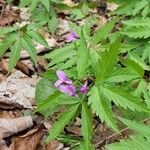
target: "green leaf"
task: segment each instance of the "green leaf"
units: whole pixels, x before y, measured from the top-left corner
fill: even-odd
[[[135,96],[128,92],[126,92],[120,88],[112,87],[101,87],[101,91],[109,101],[113,101],[117,106],[120,106],[126,109],[127,108],[129,108],[134,111],[136,110],[140,112],[142,111],[145,112],[150,113],[150,111],[144,103],[144,102],[141,101],[143,100]]]
[[[14,31],[19,27],[15,26],[13,27],[6,27],[0,28],[0,35],[4,35],[8,33],[10,33]]]
[[[47,143],[51,140],[56,139],[57,135],[58,137],[59,135],[67,124],[69,124],[69,123],[76,113],[78,109],[79,105],[75,105],[69,108],[64,112],[62,113],[58,119],[58,121],[56,121],[53,125],[52,129],[50,131],[49,135],[46,139],[46,143]]]
[[[114,66],[117,62],[117,58],[120,51],[120,41],[118,38],[115,42],[110,45],[110,49],[109,50],[105,50],[104,54],[102,55],[100,60],[99,61],[97,65],[97,69],[95,70],[96,72],[96,83],[99,83],[104,81],[108,79],[114,69]]]
[[[80,143],[80,144],[78,149],[81,150],[95,150],[92,144],[88,143],[84,140]],[[75,148],[75,150],[76,150],[76,149]]]
[[[12,34],[12,35],[8,37],[4,40],[1,42],[0,43],[0,58],[2,56],[9,47],[11,47],[11,46],[15,41],[16,37],[15,39],[16,35],[14,34]]]
[[[64,134],[60,135],[59,135],[57,139],[63,143],[71,145],[77,145],[81,142],[81,138],[79,137],[73,136],[69,135],[71,136],[67,135],[62,135]]]
[[[128,27],[123,30],[125,31],[120,32],[124,35],[126,35],[131,38],[137,39],[138,38],[142,38],[146,39],[146,38],[150,37],[150,27],[143,27],[137,26],[139,27]]]
[[[118,131],[118,128],[116,124],[116,120],[110,106],[106,103],[106,101],[100,92],[98,87],[95,86],[91,89],[89,99],[88,98],[88,103],[91,107],[92,111],[95,112],[98,117],[99,115],[99,117],[103,123],[105,121],[107,125],[116,131]]]
[[[49,13],[50,7],[50,0],[40,0],[40,1],[44,6]]]
[[[122,63],[126,66],[133,72],[140,76],[141,77],[145,76],[144,75],[144,71],[142,67],[137,63],[134,61],[130,59],[125,59],[125,61],[124,59]]]
[[[49,48],[49,46],[47,42],[41,34],[37,32],[31,31],[27,31],[27,34],[31,37],[35,39],[36,41],[42,45],[43,45],[47,48]]]
[[[92,115],[91,111],[88,106],[86,102],[82,102],[82,106],[81,117],[81,132],[83,137],[84,143],[84,149],[88,150],[92,150],[90,149],[91,145],[91,141],[93,134],[92,123],[93,119],[92,121]]]
[[[150,126],[142,124],[143,123],[138,123],[135,121],[127,120],[129,119],[121,118],[119,116],[119,120],[125,124],[129,129],[133,130],[138,133],[140,133],[142,135],[148,136],[146,135],[150,136]]]
[[[59,100],[59,96],[62,94],[58,91],[55,91],[54,94],[53,94],[49,96],[48,97],[45,101],[43,98],[43,101],[37,102],[37,108],[35,112],[40,112],[46,117],[47,117],[51,114],[55,112],[57,109],[59,105],[60,107]]]
[[[51,13],[51,17],[48,22],[48,27],[51,33],[55,33],[57,31],[59,22],[57,18],[57,16],[55,10],[51,8],[50,13]]]
[[[34,62],[36,63],[36,58],[37,56],[35,47],[32,42],[32,40],[26,33],[22,38],[22,45],[29,54]]]
[[[134,16],[138,14],[140,10],[141,10],[147,5],[148,5],[149,2],[146,0],[142,0],[140,1],[137,3],[136,3],[132,12],[132,16],[133,14]]]
[[[150,137],[148,136],[146,137],[142,136],[139,136],[135,137],[130,138],[132,139],[125,140],[121,140],[121,142],[117,143],[115,143],[111,144],[106,147],[108,150],[141,150],[141,149],[145,150],[149,150],[150,144]]]
[[[21,48],[20,50],[21,46],[20,48],[21,44],[21,38],[18,38],[14,44],[11,49],[11,52],[9,61],[8,70],[11,71],[12,71],[12,70],[15,66],[18,60],[19,60],[20,54]]]
[[[78,49],[77,58],[78,58],[77,61],[77,67],[78,75],[78,79],[83,79],[83,78],[86,74],[87,69],[89,65],[88,61],[89,59],[89,51],[87,47],[87,44],[84,31],[83,29],[81,32],[81,38],[80,42],[79,46],[80,45]]]
[[[40,112],[41,113],[46,117],[47,117],[51,114],[56,111],[59,105],[59,98],[61,93],[58,90],[57,92],[52,82],[46,78],[42,78],[38,83],[36,88],[35,97],[36,102],[37,106],[37,108],[36,112]]]
[[[111,21],[105,25],[97,31],[96,32],[93,36],[93,41],[95,45],[103,40],[105,40],[108,36],[108,35],[111,31],[115,24],[118,20],[119,19],[115,19]]]
[[[19,7],[24,7],[28,5],[33,1],[31,0],[20,0]]]
[[[39,0],[32,0],[31,3],[32,1],[30,8],[30,12],[33,12],[36,8],[39,2]]]
[[[130,20],[122,21],[123,23],[124,24],[131,27],[131,26],[136,27],[150,27],[150,18],[146,17],[148,18],[142,18],[140,17],[136,18],[138,17],[135,18]]]
[[[148,70],[149,71],[150,70],[150,66],[146,65],[145,62],[134,53],[130,53],[132,52],[128,53],[130,58],[130,59],[139,64],[139,66],[141,66],[144,70]]]
[[[139,76],[129,70],[130,69],[124,68],[119,68],[121,69],[117,69],[113,71],[111,75],[106,81],[109,82],[120,82],[129,81],[135,79],[137,79]]]
[[[81,101],[82,100],[78,97],[72,97],[66,94],[62,94],[64,95],[61,95],[59,102],[61,105],[72,105],[79,104]]]

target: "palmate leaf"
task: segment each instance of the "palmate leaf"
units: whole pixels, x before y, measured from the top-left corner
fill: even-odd
[[[93,35],[93,43],[96,44],[100,42],[101,42],[101,41],[106,39],[108,35],[111,31],[118,19],[115,19],[111,21],[105,25],[100,29]]]
[[[92,122],[92,115],[91,111],[88,106],[86,102],[82,102],[82,106],[81,117],[81,132],[83,137],[83,141],[82,146],[85,148],[83,149],[90,150],[91,150],[91,140],[93,135]]]
[[[19,59],[20,55],[21,48],[20,50],[21,44],[21,38],[18,38],[14,44],[11,49],[10,60],[9,58],[9,63],[8,67],[9,71],[13,71],[12,70],[16,64]]]
[[[114,68],[114,66],[117,62],[117,58],[120,51],[120,40],[118,39],[113,43],[111,44],[109,50],[105,50],[104,54],[101,57],[101,58],[97,64],[96,68],[98,68],[94,71],[96,71],[96,83],[99,83],[105,81],[111,74]]]
[[[49,135],[46,139],[46,143],[47,143],[51,140],[55,139],[62,131],[67,124],[69,123],[76,113],[78,109],[79,105],[78,103],[77,105],[75,105],[69,108],[64,112],[62,113],[58,119],[58,121],[56,121],[53,125],[52,129],[50,130]]]
[[[150,113],[150,111],[144,103],[144,102],[141,101],[143,100],[135,96],[128,92],[126,92],[119,88],[113,87],[102,87],[101,85],[101,91],[109,101],[113,101],[117,106],[120,106],[126,109],[127,108],[129,108],[134,111],[136,110],[140,112],[142,111],[145,112]]]
[[[107,125],[112,128],[116,131],[118,131],[117,125],[116,124],[116,120],[114,115],[111,109],[110,105],[107,104],[106,101],[102,95],[99,90],[99,87],[95,86],[91,89],[91,90],[89,94],[90,94],[88,101],[88,103],[91,107],[92,111],[96,113],[97,117],[98,115],[99,117],[100,118],[102,122],[106,122]]]
[[[87,69],[89,65],[88,61],[89,59],[89,51],[87,47],[87,44],[84,31],[82,28],[81,34],[81,38],[78,49],[77,54],[77,60],[76,64],[77,63],[78,79],[82,79],[86,74]]]
[[[32,44],[32,40],[26,33],[22,38],[22,42],[21,40],[22,44],[22,45],[29,54],[34,62],[36,63],[36,58],[37,56],[35,47],[33,43]]]

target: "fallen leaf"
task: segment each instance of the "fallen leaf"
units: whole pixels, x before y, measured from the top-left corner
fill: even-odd
[[[3,7],[2,6],[1,16],[2,16],[0,20],[0,26],[3,27],[10,24],[11,23],[15,21],[19,21],[19,14],[16,13]]]
[[[67,131],[76,135],[80,135],[79,136],[81,135],[80,128],[75,126],[69,126],[71,127],[66,127]]]
[[[32,105],[33,106],[35,102],[34,100],[35,96],[35,88],[37,81],[38,83],[39,78],[35,76],[36,77],[30,78],[26,76],[26,75],[19,71],[16,71],[10,75],[6,80],[1,82],[0,87],[0,97],[7,98],[7,101],[9,101],[13,103],[17,103],[24,108],[28,108],[33,109]]]
[[[29,68],[26,64],[21,61],[18,61],[15,68],[19,70],[25,74],[30,77],[34,74],[34,71]]]
[[[24,116],[26,117],[21,117],[13,119],[5,119],[1,118],[0,121],[0,138],[2,139],[10,136],[26,129],[32,126],[33,126],[33,120],[31,116]]]
[[[2,96],[0,96],[0,108],[5,109],[10,109],[19,108],[23,108],[23,106],[19,104],[14,101],[10,101],[9,98],[6,97],[9,95],[6,94]]]
[[[24,135],[17,137],[16,137],[12,140],[12,144],[10,146],[11,150],[38,150],[36,149],[40,146],[40,142],[44,135],[45,134],[44,127],[45,126],[41,125],[40,126],[28,132]]]
[[[63,144],[56,140],[54,140],[50,142],[49,143],[46,147],[45,150],[61,150],[63,148]]]
[[[21,116],[21,112],[19,110],[11,111],[0,110],[0,118],[11,119],[17,118]]]

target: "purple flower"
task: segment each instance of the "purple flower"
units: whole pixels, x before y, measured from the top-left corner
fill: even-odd
[[[68,35],[66,39],[66,42],[71,42],[77,39],[79,39],[79,37],[75,32],[71,31]]]
[[[73,83],[71,80],[69,80],[65,73],[62,71],[58,70],[56,73],[59,79],[55,82],[54,86],[57,87],[64,83],[69,84],[69,85]]]
[[[86,94],[88,90],[87,83],[88,82],[85,82],[80,89],[80,91],[82,94]]]
[[[71,96],[77,96],[76,91],[76,87],[73,85],[60,85],[58,88],[61,92],[69,94]]]

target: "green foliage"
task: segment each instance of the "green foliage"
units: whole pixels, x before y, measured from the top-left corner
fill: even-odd
[[[123,150],[127,149],[131,150],[135,149],[136,150],[140,150],[141,148],[145,150],[148,150],[150,145],[150,131],[149,133],[150,127],[140,123],[140,124],[134,121],[131,121],[127,119],[121,118],[120,119],[121,121],[131,129],[135,131],[136,132],[140,133],[140,135],[136,136],[130,138],[132,139],[124,140],[120,140],[122,141],[118,143],[114,143],[107,146],[108,150]]]
[[[90,105],[93,112],[96,113],[97,117],[98,115],[102,122],[104,122],[105,121],[108,125],[116,131],[118,131],[117,124],[116,126],[116,121],[113,113],[110,108],[110,104],[107,103],[102,95],[99,91],[99,88],[95,86],[95,88],[94,86],[90,92],[90,95],[88,101],[89,105]]]
[[[36,63],[36,51],[35,47],[34,40],[47,47],[49,46],[41,34],[36,31],[32,31],[27,29],[27,26],[19,27],[20,26],[15,26],[13,27],[6,27],[1,29],[0,34],[2,37],[3,35],[3,39],[4,40],[0,41],[0,56],[1,56],[10,48],[11,51],[9,63],[9,71],[13,71],[12,70],[15,66],[20,57],[20,53],[22,49],[26,50],[29,54],[34,62]],[[16,40],[17,38],[17,42]]]
[[[88,69],[89,64],[88,59],[89,61],[89,51],[87,47],[87,44],[85,36],[84,30],[82,30],[81,37],[81,38],[78,49],[77,54],[77,56],[78,60],[77,58],[77,64],[78,78],[81,79],[85,77],[87,69]]]
[[[114,68],[114,66],[117,62],[117,58],[119,53],[120,43],[118,38],[115,42],[110,45],[110,49],[105,51],[98,63],[96,69],[96,82],[99,83],[104,81],[109,77],[112,72]]]
[[[66,111],[60,115],[59,120],[55,122],[52,129],[51,130],[49,135],[46,139],[46,143],[47,143],[51,140],[55,139],[62,131],[67,124],[69,124],[70,120],[73,118],[76,113],[78,109],[79,105],[77,105],[79,104],[75,105],[71,107]]]

